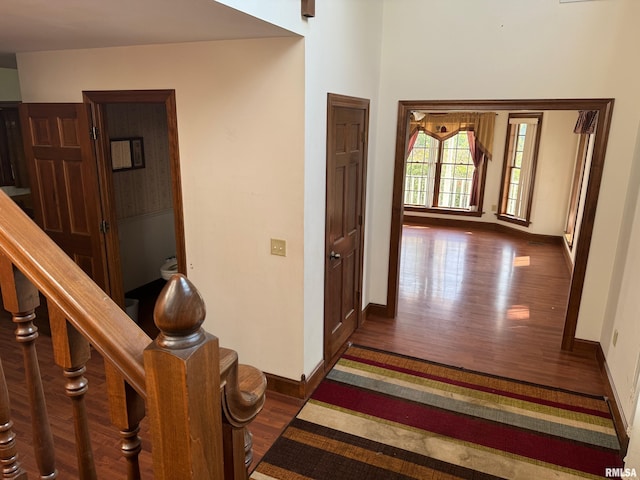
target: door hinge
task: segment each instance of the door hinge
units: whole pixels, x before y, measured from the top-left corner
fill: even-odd
[[[91,126],[89,132],[90,136],[92,140],[98,140],[99,130],[97,127],[93,126]]]
[[[363,217],[362,215],[358,215],[358,223],[361,227],[363,223]]]
[[[103,220],[100,222],[99,229],[102,234],[106,234],[109,231],[110,227],[110,223],[105,220]]]

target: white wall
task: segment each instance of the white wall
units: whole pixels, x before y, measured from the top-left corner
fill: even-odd
[[[175,88],[184,209],[188,275],[203,295],[208,311],[205,328],[220,338],[221,344],[237,350],[243,362],[289,378],[299,378],[303,371],[303,227],[304,185],[304,46],[300,38],[250,40],[18,54],[18,62],[23,100],[27,102],[82,102],[82,90],[155,89]],[[269,241],[272,237],[286,239],[288,255],[284,258],[270,255]]]
[[[308,20],[301,16],[301,1],[281,0],[212,0],[230,7],[291,31],[302,35],[306,33],[308,24],[315,21],[314,19]]]
[[[324,272],[326,144],[327,94],[331,93],[370,99],[370,116],[369,165],[374,162],[376,155],[375,133],[377,129],[378,89],[380,70],[380,52],[382,36],[382,0],[323,0],[316,3],[316,17],[308,20],[309,24],[306,45],[305,144],[305,251],[304,255],[305,265],[305,372],[309,373],[322,360],[324,296]],[[369,173],[367,185],[367,198],[365,228],[365,288],[370,257],[368,220],[371,215],[371,202],[375,195],[373,178]]]
[[[167,210],[118,220],[118,230],[123,283],[125,292],[144,285],[160,278],[160,269],[166,258],[176,255],[175,228],[173,210]]]
[[[0,101],[19,101],[21,97],[19,84],[18,69],[0,68]]]
[[[600,340],[609,283],[612,277],[617,237],[622,221],[622,212],[619,207],[624,202],[630,167],[639,110],[639,94],[618,85],[622,77],[637,78],[637,68],[633,62],[623,62],[623,55],[633,56],[633,44],[622,40],[621,33],[633,28],[633,1],[560,3],[554,0],[535,2],[505,0],[430,2],[415,0],[385,2],[381,89],[376,162],[372,165],[376,192],[373,209],[371,257],[370,281],[366,302],[385,303],[396,121],[398,100],[574,98],[617,97],[607,158],[601,192],[577,333],[578,338]],[[446,39],[446,48],[428,48],[428,63],[424,59],[422,46],[440,45]],[[469,51],[469,45],[474,45],[469,54],[452,61],[451,51]],[[441,74],[434,74],[432,65],[448,65]],[[425,19],[443,18],[448,21],[431,21],[428,28],[424,28]],[[603,64],[594,68],[594,58]],[[451,35],[452,24],[458,34]],[[628,121],[634,126],[629,132]],[[412,38],[407,32],[416,32]]]

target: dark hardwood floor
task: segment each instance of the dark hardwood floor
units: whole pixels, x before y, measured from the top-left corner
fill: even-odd
[[[463,231],[450,228],[405,227],[403,235],[399,311],[396,319],[370,318],[351,338],[352,342],[479,371],[562,388],[597,394],[605,393],[596,358],[559,350],[570,277],[559,246],[528,242],[520,238],[489,231]],[[52,363],[51,342],[47,335],[46,312],[40,312],[38,323],[43,334],[38,341],[38,350],[51,421],[54,425],[60,478],[77,478],[70,402],[64,394],[64,379],[60,369]],[[119,453],[118,432],[110,424],[103,365],[99,355],[95,352],[87,367],[90,391],[87,400],[99,478],[125,478],[125,464]],[[35,463],[30,449],[31,437],[20,348],[13,338],[13,323],[5,312],[0,314],[0,351],[12,399],[12,408],[21,459],[31,478],[37,478]],[[302,405],[302,401],[269,392],[264,410],[253,423],[251,429],[254,435],[254,465],[261,458]],[[148,425],[142,424],[144,451],[141,458],[143,478],[152,479]],[[141,308],[141,327],[148,329],[148,307]]]
[[[425,359],[531,382],[588,393],[604,394],[604,386],[595,357],[577,353],[567,353],[560,349],[570,282],[570,276],[560,245],[528,241],[517,236],[485,230],[461,230],[453,228],[405,226],[403,232],[397,319],[372,318],[352,336],[351,341]]]

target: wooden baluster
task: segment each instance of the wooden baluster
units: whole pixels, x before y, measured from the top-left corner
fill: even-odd
[[[71,399],[72,404],[79,476],[80,480],[93,480],[97,479],[85,401],[85,396],[88,390],[88,382],[84,375],[86,369],[85,365],[90,358],[90,346],[88,342],[67,320],[64,313],[53,304],[49,304],[49,318],[52,336],[54,360],[56,364],[62,368],[67,381],[65,387],[66,395]]]
[[[243,428],[244,438],[245,462],[245,470],[248,472],[252,462],[253,462],[253,436],[248,427]]]
[[[27,388],[29,393],[35,458],[42,479],[57,479],[57,471],[55,467],[55,456],[53,439],[48,416],[35,343],[38,336],[38,329],[33,322],[35,318],[35,310],[40,304],[38,291],[26,278],[21,272],[14,267],[6,256],[0,254],[0,283],[2,287],[2,296],[5,309],[11,313],[16,324],[16,339],[22,345]]]
[[[248,470],[253,459],[252,444],[252,436],[247,427],[263,407],[265,399],[266,379],[262,372],[251,366],[239,364],[236,351],[222,348],[222,392],[225,468],[225,478],[236,480],[246,480],[248,476]]]
[[[155,478],[159,480],[171,480],[175,479],[194,480],[205,479],[220,480],[224,479],[223,458],[221,397],[220,386],[220,356],[218,339],[204,331],[201,327],[205,317],[205,305],[197,290],[185,276],[178,274],[171,278],[161,293],[154,310],[155,322],[160,331],[158,338],[144,351],[144,362],[146,379],[147,405],[152,437],[152,452]]]
[[[247,428],[238,428],[233,426],[226,421],[223,424],[225,462],[225,478],[232,480],[246,480],[248,477],[248,469],[251,463],[253,456],[251,435]]]
[[[0,361],[0,463],[2,466],[2,478],[18,480],[27,480],[27,475],[20,465],[17,450],[15,439],[16,436],[12,429],[13,423],[10,417],[10,401],[2,364]]]
[[[127,480],[141,480],[139,462],[139,456],[142,446],[141,440],[138,434],[140,421],[145,417],[144,399],[125,382],[122,376],[111,363],[105,361],[105,368],[109,397],[111,421],[119,430],[122,439],[121,444],[121,451],[127,462]]]

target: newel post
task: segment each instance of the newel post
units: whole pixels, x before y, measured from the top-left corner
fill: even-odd
[[[155,306],[154,315],[155,322],[161,333],[158,337],[144,352],[144,362],[146,378],[147,406],[152,438],[152,452],[155,478],[161,480],[185,480],[224,479],[220,382],[220,356],[218,339],[204,331],[201,327],[205,317],[205,306],[202,298],[190,281],[183,275],[174,275],[162,292]]]

